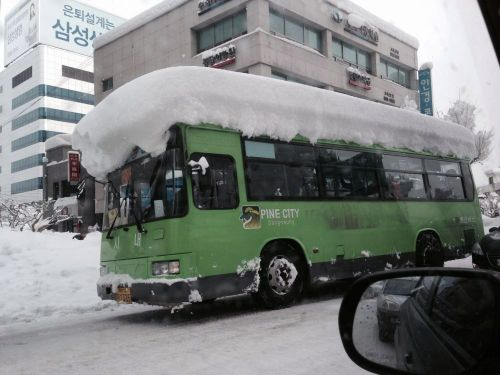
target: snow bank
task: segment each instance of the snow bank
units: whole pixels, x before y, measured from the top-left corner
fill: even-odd
[[[179,122],[191,124],[211,123],[238,130],[246,136],[266,135],[276,139],[288,141],[300,134],[315,142],[319,139],[333,139],[349,141],[365,145],[379,144],[385,146],[429,151],[439,155],[454,155],[471,158],[475,150],[472,134],[463,127],[427,116],[330,91],[264,77],[221,70],[197,67],[175,67],[159,70],[142,76],[115,90],[79,122],[74,131],[72,141],[74,148],[82,151],[82,163],[91,175],[101,178],[122,165],[135,146],[154,154],[159,154],[164,150],[167,137],[166,130],[172,125]]]
[[[96,282],[99,277],[99,263],[100,233],[90,233],[84,241],[72,240],[73,233],[56,233],[50,232],[36,233],[24,231],[20,232],[15,232],[8,229],[0,228],[0,285],[2,285],[2,297],[0,301],[0,326],[20,322],[28,322],[44,317],[54,315],[64,316],[70,314],[101,310],[107,307],[116,306],[116,302],[103,302],[97,297],[96,288]]]

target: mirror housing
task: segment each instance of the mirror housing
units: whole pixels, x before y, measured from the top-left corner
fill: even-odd
[[[363,306],[360,301],[367,296],[366,292],[370,291],[370,287],[375,283],[390,279],[422,277],[446,277],[485,281],[491,286],[494,298],[494,307],[491,311],[494,318],[494,330],[491,330],[492,334],[498,336],[500,324],[500,273],[468,269],[448,268],[415,268],[380,272],[365,276],[355,281],[344,296],[339,313],[339,330],[345,351],[354,362],[363,369],[380,374],[413,374],[411,372],[382,364],[369,359],[359,351],[355,344],[354,334],[356,325],[355,316],[359,306]],[[495,344],[484,349],[486,361],[480,360],[471,368],[466,369],[467,373],[478,368],[479,373],[491,373],[492,368],[487,366],[494,366],[493,373],[498,371],[497,357],[500,350],[500,343],[495,339]]]

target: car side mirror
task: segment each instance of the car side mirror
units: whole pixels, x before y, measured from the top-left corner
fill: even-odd
[[[473,370],[485,373],[497,372],[497,358],[500,348],[499,337],[500,309],[500,275],[486,271],[446,268],[421,268],[380,272],[363,277],[356,281],[345,295],[339,313],[339,328],[345,351],[356,364],[369,371],[380,374],[457,374],[468,373]],[[372,292],[378,290],[382,281],[384,287],[377,293]]]

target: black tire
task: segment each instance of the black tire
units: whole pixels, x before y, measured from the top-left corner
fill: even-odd
[[[285,245],[276,245],[265,250],[262,255],[259,272],[260,281],[257,296],[262,303],[267,307],[273,309],[286,307],[292,304],[302,293],[304,284],[304,266],[301,258],[296,250]]]
[[[433,233],[429,232],[425,232],[420,235],[417,240],[416,253],[416,262],[417,266],[424,267],[444,267],[444,258],[442,246],[440,241],[438,237]]]
[[[380,328],[379,326],[379,340],[382,342],[393,342],[394,340],[394,333],[384,328]]]

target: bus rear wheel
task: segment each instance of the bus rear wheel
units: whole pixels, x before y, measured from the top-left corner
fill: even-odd
[[[426,267],[442,267],[444,264],[444,259],[442,246],[440,241],[438,237],[433,233],[429,232],[425,232],[420,235],[417,240],[417,244],[416,249],[417,249],[416,260],[417,266]]]
[[[260,279],[259,288],[257,295],[260,301],[268,308],[281,308],[286,307],[293,303],[302,293],[304,282],[304,272],[303,263],[299,255],[295,250],[284,248],[277,246],[262,252],[259,274]]]

